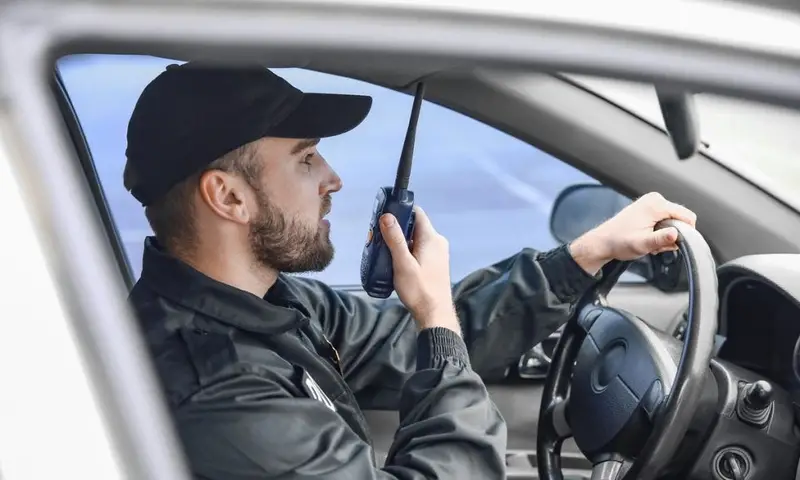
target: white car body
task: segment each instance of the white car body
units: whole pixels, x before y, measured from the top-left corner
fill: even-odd
[[[141,340],[129,325],[124,292],[111,265],[111,257],[74,172],[44,92],[44,59],[51,48],[70,40],[115,41],[151,38],[152,43],[198,43],[206,38],[209,44],[254,47],[268,41],[272,48],[348,50],[360,48],[395,60],[426,55],[485,63],[528,65],[549,60],[558,68],[615,73],[628,78],[646,78],[656,73],[681,82],[720,87],[730,92],[756,95],[773,102],[800,103],[800,18],[794,13],[754,8],[730,2],[709,3],[696,1],[642,2],[617,0],[552,2],[433,0],[280,0],[149,3],[114,1],[44,3],[32,2],[7,5],[0,13],[0,205],[4,206],[5,235],[0,238],[0,309],[5,315],[0,340],[0,477],[6,480],[57,478],[116,479],[186,479],[185,468],[155,390],[137,387],[155,385]],[[594,37],[607,49],[607,58],[596,58],[573,42]],[[88,332],[84,318],[104,319],[104,330]],[[109,370],[129,382],[128,390],[109,383]],[[707,70],[686,67],[700,59],[717,59]],[[459,35],[471,29],[488,41],[481,44]],[[109,345],[99,347],[86,339],[105,334]],[[769,70],[747,71],[755,60],[767,62]],[[371,20],[354,29],[361,11]],[[61,393],[57,403],[49,401],[55,388]],[[90,274],[94,281],[90,290],[84,287]],[[348,15],[335,15],[344,8],[352,9]],[[497,29],[504,24],[509,29],[502,34]],[[106,358],[110,363],[95,363],[97,358]],[[682,48],[686,56],[672,56]],[[519,43],[507,43],[513,34]],[[643,51],[656,56],[638,57]]]

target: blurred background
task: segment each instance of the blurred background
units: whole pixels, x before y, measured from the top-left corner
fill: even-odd
[[[595,179],[539,149],[467,116],[426,101],[421,111],[411,182],[417,201],[431,217],[437,229],[450,239],[453,280],[513,254],[523,247],[547,250],[559,244],[548,228],[553,201],[564,188],[579,183],[597,183]],[[334,262],[324,272],[309,274],[337,287],[360,285],[359,265],[375,194],[380,185],[392,185],[413,99],[404,93],[344,77],[295,68],[273,70],[303,91],[365,94],[373,97],[373,109],[363,124],[347,134],[322,141],[318,149],[343,179],[344,188],[334,196],[330,230],[336,251]],[[60,59],[59,68],[91,149],[95,164],[136,278],[140,274],[143,238],[151,233],[141,207],[122,186],[128,119],[144,86],[175,60],[146,56],[108,55],[77,55]],[[800,162],[789,162],[800,148],[800,116],[798,112],[699,93],[696,97],[702,136],[710,155],[793,204],[800,207]],[[656,125],[664,126],[654,88],[650,85],[587,77],[571,77]],[[637,280],[636,275],[628,272],[626,280]]]

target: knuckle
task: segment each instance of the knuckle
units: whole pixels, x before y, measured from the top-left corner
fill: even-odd
[[[653,203],[662,202],[665,200],[663,196],[659,193],[654,191],[646,194],[643,198],[647,201]]]

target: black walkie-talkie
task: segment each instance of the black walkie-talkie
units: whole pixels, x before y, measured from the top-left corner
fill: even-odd
[[[376,298],[388,298],[394,290],[392,260],[390,252],[382,237],[379,224],[380,217],[387,212],[394,215],[403,231],[407,242],[412,238],[414,226],[414,193],[408,189],[415,140],[416,128],[424,92],[424,84],[420,82],[417,86],[409,123],[398,166],[394,187],[383,187],[379,190],[375,200],[366,243],[362,254],[361,267],[361,278],[362,286],[367,294]]]

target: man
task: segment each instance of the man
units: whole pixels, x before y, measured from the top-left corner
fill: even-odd
[[[142,324],[193,473],[203,479],[308,478],[347,479],[388,478],[505,478],[506,427],[478,374],[500,370],[564,323],[576,298],[594,284],[601,266],[613,258],[630,259],[652,252],[675,249],[676,230],[653,231],[654,224],[667,217],[695,223],[695,214],[652,193],[571,244],[542,254],[529,249],[464,278],[451,289],[447,243],[420,208],[411,252],[391,215],[382,218],[380,228],[390,247],[399,302],[374,303],[286,273],[323,270],[333,257],[326,215],[342,182],[316,149],[317,140],[351,131],[366,117],[372,103],[369,97],[302,93],[264,68],[231,69],[192,63],[170,67],[144,89],[129,123],[125,185],[144,207],[155,236],[146,240],[142,275],[130,296]],[[398,409],[401,422],[384,466],[376,463],[362,409]]]

